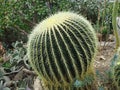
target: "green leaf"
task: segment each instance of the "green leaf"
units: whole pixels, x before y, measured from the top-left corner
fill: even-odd
[[[10,69],[12,67],[12,63],[11,65],[10,61],[6,61],[6,62],[2,64],[2,68],[3,67],[6,69]]]
[[[98,90],[105,90],[104,87],[100,86],[99,85]]]
[[[0,78],[2,78],[4,74],[0,69]]]
[[[10,88],[6,87],[4,88],[2,89],[4,90],[10,90]]]
[[[0,82],[0,90],[10,90],[10,88],[6,87],[4,87]]]

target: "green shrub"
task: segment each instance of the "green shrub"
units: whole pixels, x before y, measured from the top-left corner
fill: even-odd
[[[25,42],[27,41],[27,35],[31,30],[32,27],[37,23],[47,16],[51,15],[51,13],[57,12],[61,10],[69,10],[71,8],[71,4],[72,4],[70,1],[62,0],[31,0],[0,0],[0,41],[5,42],[7,44],[11,44],[13,42],[17,41],[21,41],[21,40]]]
[[[12,43],[13,49],[6,50],[6,52],[4,56],[4,58],[2,62],[0,62],[0,90],[18,90],[16,89],[22,90],[20,89],[24,90],[22,89],[26,90],[24,89],[31,86],[29,85],[33,86],[30,84],[33,83],[34,76],[33,75],[29,75],[22,71],[23,69],[27,69],[31,70],[31,67],[29,66],[27,54],[26,55],[27,49],[26,44],[21,41],[22,42],[15,41],[17,42]],[[12,82],[13,83],[9,86],[5,85],[10,83]],[[8,87],[11,89],[6,89]]]
[[[20,42],[16,41],[15,43],[12,43],[13,49],[10,49],[6,51],[5,55],[7,59],[7,61],[2,64],[2,67],[6,68],[4,69],[9,69],[9,71],[15,71],[15,70],[20,68],[22,66],[26,66],[24,67],[30,68],[27,62],[28,62],[28,58],[26,54],[27,53],[27,49],[25,48],[27,48],[22,41]]]

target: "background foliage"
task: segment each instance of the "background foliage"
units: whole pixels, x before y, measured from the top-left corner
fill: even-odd
[[[0,24],[1,22],[0,29],[0,41],[3,41],[8,44],[14,42],[14,41],[19,40],[27,41],[27,35],[32,29],[35,24],[39,22],[45,18],[46,17],[50,15],[55,12],[57,12],[63,10],[67,10],[71,8],[72,4],[72,3],[67,0],[51,0],[53,1],[45,0],[47,1],[41,0],[1,0],[0,3]]]
[[[0,0],[0,37],[0,41],[4,42],[8,45],[18,40],[21,41],[26,42],[27,40],[27,36],[36,24],[50,15],[55,13],[59,11],[73,11],[81,14],[84,16],[95,25],[96,29],[100,31],[100,27],[101,25],[104,29],[108,28],[112,29],[111,24],[111,23],[112,3],[109,3],[108,0],[102,0],[104,1],[98,0]],[[102,33],[106,33],[105,29]],[[99,23],[103,22],[102,23],[102,24]],[[108,27],[103,27],[106,26]]]

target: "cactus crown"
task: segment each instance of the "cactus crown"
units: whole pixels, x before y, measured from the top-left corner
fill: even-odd
[[[96,36],[94,31],[91,25],[86,19],[79,15],[71,12],[60,12],[56,14],[55,14],[44,20],[35,27],[29,38],[28,45],[28,54],[31,64],[34,69],[47,85],[49,85],[62,86],[60,85],[66,86],[71,85],[76,80],[84,80],[85,76],[90,74],[93,73],[91,64],[92,64],[96,49]]]

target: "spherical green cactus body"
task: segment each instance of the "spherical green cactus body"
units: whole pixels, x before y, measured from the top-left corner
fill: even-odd
[[[38,74],[41,79],[42,77],[42,79],[46,85],[52,85],[56,87],[62,87],[64,86],[68,88],[67,86],[73,85],[76,81],[76,80],[80,81],[84,80],[87,75],[92,74],[93,74],[92,65],[93,60],[96,50],[96,36],[94,31],[90,23],[84,18],[80,15],[70,12],[60,12],[54,15],[53,15],[39,23],[34,29],[30,36],[29,35],[28,48],[28,54],[30,61],[31,64],[33,68]]]

